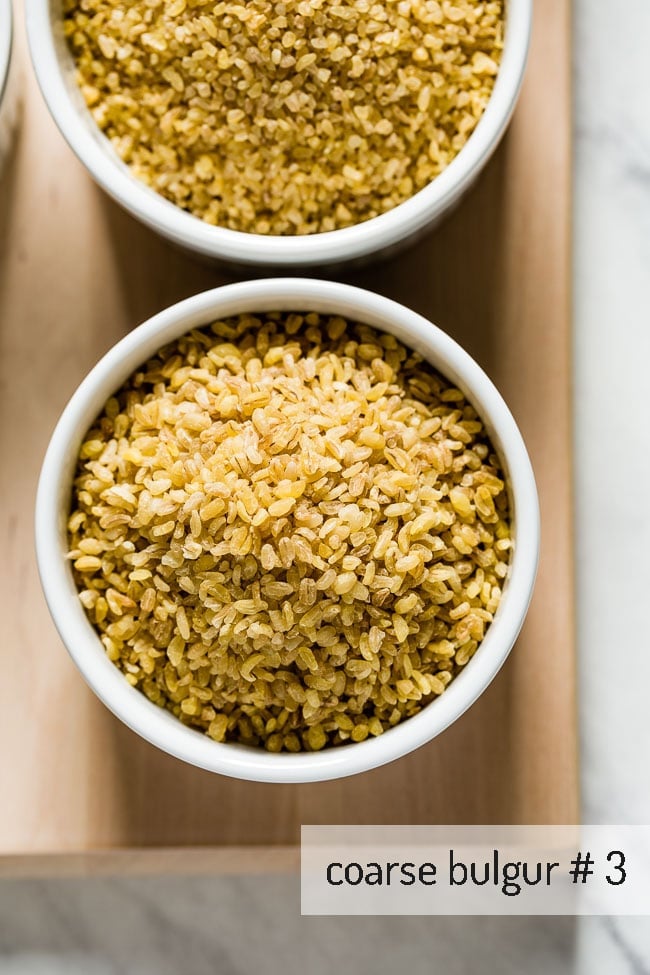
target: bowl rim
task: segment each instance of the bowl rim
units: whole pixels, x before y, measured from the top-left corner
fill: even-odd
[[[106,706],[136,733],[169,754],[203,769],[247,780],[281,783],[315,782],[360,773],[395,760],[431,740],[458,718],[488,686],[506,659],[522,625],[533,590],[539,553],[539,509],[534,475],[521,434],[503,398],[477,363],[447,334],[414,311],[386,297],[345,284],[306,278],[275,278],[227,285],[190,297],[161,311],[124,337],[103,356],[78,387],[62,413],[47,448],[38,485],[35,515],[35,534],[38,569],[47,604],[61,638],[85,680]],[[108,658],[79,601],[70,563],[65,557],[67,512],[72,476],[81,440],[109,397],[133,370],[165,343],[193,328],[234,313],[273,310],[313,310],[356,319],[396,335],[462,388],[483,419],[506,470],[514,511],[515,548],[501,604],[481,646],[466,668],[451,683],[444,694],[414,716],[376,738],[315,753],[275,754],[243,745],[218,743],[185,725],[128,684],[123,675]]]
[[[52,0],[25,0],[26,25],[32,62],[44,98],[61,133],[93,178],[113,199],[149,227],[183,247],[234,264],[278,268],[294,266],[309,267],[355,261],[417,235],[455,204],[491,156],[509,123],[520,89],[527,59],[532,22],[533,0],[506,0],[506,29],[502,59],[494,88],[484,112],[467,143],[441,174],[417,193],[388,212],[348,228],[309,235],[294,236],[260,235],[211,226],[175,205],[134,177],[96,126],[80,99],[75,103],[65,81],[50,13]]]
[[[9,29],[0,31],[0,104],[1,104],[7,88],[11,60],[14,28],[12,3],[11,0],[0,0],[0,25],[7,23]]]

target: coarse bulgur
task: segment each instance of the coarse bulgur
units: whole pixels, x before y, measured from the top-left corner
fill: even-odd
[[[233,0],[64,0],[64,30],[76,62],[79,86],[95,120],[135,175],[169,200],[211,224],[261,234],[307,234],[347,227],[390,210],[432,181],[463,147],[486,107],[498,69],[503,43],[503,0],[248,0],[244,4]]]
[[[148,698],[218,741],[237,741],[275,751],[315,750],[376,735],[414,714],[440,694],[476,651],[499,603],[511,549],[507,494],[499,464],[479,418],[461,393],[392,336],[337,317],[281,313],[231,318],[180,337],[135,373],[108,402],[81,445],[69,522],[70,554],[82,603],[109,657]]]

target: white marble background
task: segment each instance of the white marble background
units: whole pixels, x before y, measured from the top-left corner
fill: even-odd
[[[584,821],[650,823],[650,644],[647,633],[650,533],[648,486],[650,482],[650,383],[647,376],[650,346],[650,0],[575,0],[576,179],[575,184],[575,364],[579,663]],[[504,975],[643,975],[650,972],[650,922],[646,919],[463,919],[305,919],[299,917],[297,880],[268,878],[7,881],[0,885],[0,975],[106,975],[116,973],[191,975],[309,970],[310,975],[343,971]]]
[[[576,0],[574,44],[575,86],[575,379],[579,669],[583,821],[598,823],[650,823],[650,639],[647,629],[650,533],[646,484],[650,477],[650,206],[650,4],[645,0]],[[650,919],[592,919],[578,926],[579,975],[644,975],[650,971]]]

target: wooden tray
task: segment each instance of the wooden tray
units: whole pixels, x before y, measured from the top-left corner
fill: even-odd
[[[50,432],[69,395],[98,357],[135,324],[173,301],[224,281],[218,272],[174,250],[123,213],[97,189],[59,136],[40,98],[24,55],[26,102],[22,134],[0,184],[0,437],[3,558],[2,575],[0,722],[0,870],[7,872],[115,869],[275,869],[296,859],[275,848],[296,844],[300,823],[563,823],[577,820],[577,789],[573,612],[569,273],[570,269],[570,117],[568,4],[561,0],[537,0],[533,49],[523,96],[507,139],[476,188],[440,230],[393,262],[354,275],[352,280],[408,303],[449,331],[476,356],[504,394],[523,430],[538,477],[543,519],[542,561],[536,593],[525,629],[506,667],[472,710],[435,741],[388,767],[347,780],[297,787],[249,784],[194,770],[150,747],[114,719],[86,688],[59,641],[42,598],[33,553],[32,514],[37,474]],[[186,858],[171,848],[209,847]]]

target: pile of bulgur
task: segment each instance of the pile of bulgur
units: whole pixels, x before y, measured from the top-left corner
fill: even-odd
[[[64,0],[64,30],[77,65],[79,86],[96,121],[135,175],[169,200],[211,224],[261,234],[306,234],[346,227],[390,210],[432,181],[463,147],[486,107],[498,69],[503,43],[503,0],[245,0],[121,0]]]
[[[479,418],[460,392],[394,338],[363,325],[314,314],[243,315],[185,335],[138,370],[108,402],[82,444],[69,521],[70,554],[82,602],[110,658],[147,697],[218,741],[237,741],[277,751],[315,750],[376,735],[414,714],[440,694],[476,651],[499,603],[511,548],[507,494],[498,462]]]

